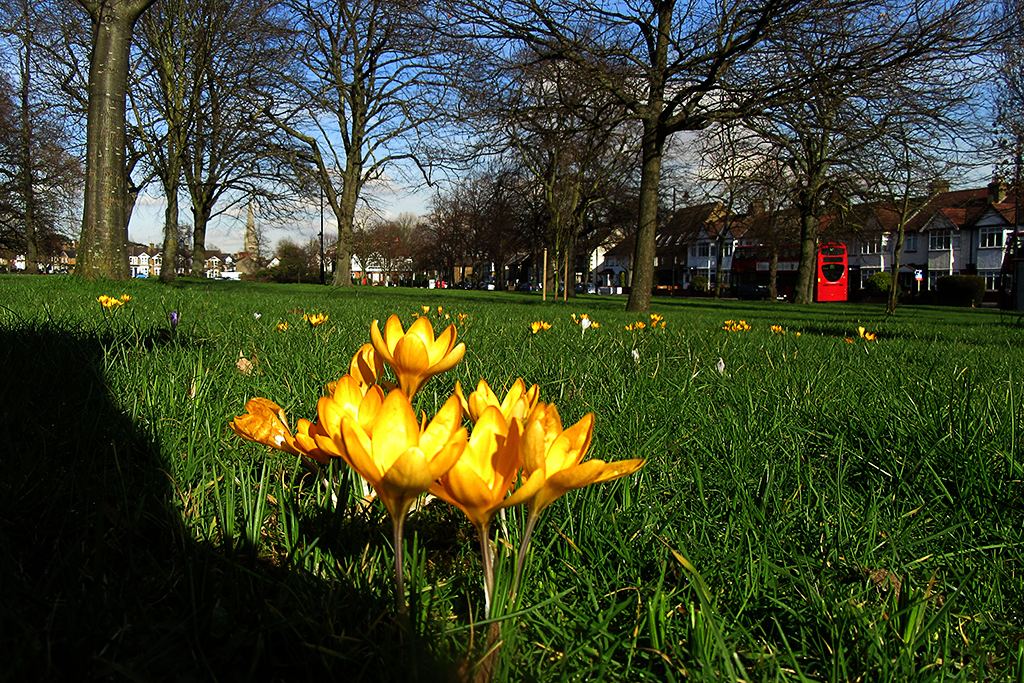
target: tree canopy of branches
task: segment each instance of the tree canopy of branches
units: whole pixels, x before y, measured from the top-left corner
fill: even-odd
[[[5,41],[13,61],[8,67],[12,77],[0,72],[0,249],[12,254],[25,254],[25,272],[38,273],[38,262],[45,255],[53,253],[68,230],[73,201],[77,199],[80,170],[79,160],[68,151],[69,142],[60,118],[54,115],[41,95],[37,68],[46,54],[36,49],[36,32],[43,33],[48,29],[33,17],[35,7],[26,0],[7,6],[0,14],[0,35]]]
[[[970,0],[951,2],[915,1],[894,5],[872,2],[849,5],[840,16],[809,15],[804,21],[776,33],[760,54],[764,61],[763,74],[773,73],[781,84],[812,74],[829,75],[811,80],[803,98],[781,102],[754,116],[745,117],[743,123],[761,137],[788,166],[793,183],[789,189],[791,204],[799,214],[801,253],[795,299],[798,304],[812,301],[813,270],[819,223],[828,212],[841,212],[863,188],[863,175],[858,166],[865,150],[883,148],[882,140],[895,131],[905,131],[907,122],[928,127],[937,135],[949,134],[961,124],[961,109],[978,75],[969,62],[989,46],[990,34]]]
[[[810,11],[832,12],[831,4],[798,0],[728,0],[721,2],[654,0],[627,3],[572,0],[544,5],[527,0],[507,0],[498,3],[474,2],[464,20],[493,45],[492,54],[499,63],[505,54],[519,54],[509,46],[524,45],[540,59],[569,63],[599,87],[603,97],[618,103],[640,130],[641,170],[632,285],[627,310],[647,311],[653,283],[655,238],[658,222],[658,197],[666,140],[680,131],[698,129],[797,95],[807,77],[780,84],[752,76],[745,66],[751,52],[766,38]]]
[[[389,180],[387,173],[400,161],[413,161],[425,170],[429,164],[426,140],[442,135],[440,127],[447,111],[444,105],[458,60],[441,25],[442,17],[427,0],[285,0],[293,28],[291,49],[297,61],[287,85],[291,93],[277,93],[276,102],[290,102],[291,112],[286,104],[266,111],[280,126],[308,148],[317,181],[338,223],[338,234],[333,285],[351,285],[350,261],[353,248],[353,229],[357,207],[367,183]]]
[[[494,150],[506,150],[511,162],[525,170],[523,182],[532,182],[542,198],[545,243],[563,266],[566,280],[570,280],[569,270],[575,259],[575,246],[580,237],[587,214],[598,204],[606,200],[622,182],[636,171],[636,150],[630,124],[621,105],[588,80],[591,75],[570,63],[536,60],[525,54],[518,65],[513,64],[515,84],[507,90],[504,100],[494,100],[499,110],[489,115],[498,122],[494,134],[483,136],[483,144]],[[565,297],[574,295],[574,287],[566,286]]]
[[[996,91],[995,97],[997,110],[996,123],[1000,146],[1012,158],[1001,160],[1002,167],[1012,163],[1014,167],[1015,182],[1020,193],[1022,154],[1024,147],[1024,3],[1020,0],[1001,0],[998,15],[998,23],[1003,27],[1004,33],[998,45],[998,58],[999,78],[995,85]]]
[[[286,50],[277,16],[268,0],[248,0],[241,2],[226,0],[193,0],[192,36],[198,53],[191,56],[196,92],[191,107],[193,114],[188,142],[183,148],[183,176],[191,200],[193,219],[193,243],[192,274],[198,276],[203,274],[206,235],[211,218],[246,203],[254,196],[274,200],[293,171],[295,152],[278,139],[278,130],[252,104],[254,93],[264,91],[279,80],[285,65]]]

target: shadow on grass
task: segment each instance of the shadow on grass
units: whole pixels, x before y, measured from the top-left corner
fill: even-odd
[[[223,555],[210,545],[197,543],[181,523],[182,498],[175,489],[152,433],[115,404],[103,374],[106,339],[41,325],[24,324],[0,331],[0,406],[0,433],[4,473],[0,486],[0,681],[85,679],[174,681],[299,680],[449,680],[453,666],[435,655],[437,647],[428,637],[414,641],[395,623],[383,598],[356,594],[352,587],[327,583],[309,575],[272,566],[246,554]]]

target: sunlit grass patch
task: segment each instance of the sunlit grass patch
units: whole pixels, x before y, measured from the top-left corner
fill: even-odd
[[[407,523],[413,637],[392,620],[390,545],[383,507],[365,502],[359,482],[343,467],[314,476],[295,459],[238,439],[226,426],[254,396],[273,397],[291,419],[313,416],[326,385],[343,375],[374,321],[398,315],[404,327],[427,315],[436,329],[454,323],[467,352],[461,364],[425,385],[414,406],[433,416],[459,383],[468,391],[482,378],[501,397],[522,377],[557,407],[566,426],[595,413],[592,457],[608,461],[646,457],[648,464],[633,477],[568,493],[551,504],[536,529],[519,613],[499,654],[494,680],[871,680],[1006,679],[1019,667],[1024,463],[1020,457],[1022,334],[1014,319],[986,310],[902,308],[891,318],[871,306],[807,306],[654,299],[656,319],[624,312],[622,299],[591,297],[557,303],[524,294],[191,282],[171,287],[145,282],[89,284],[66,278],[4,277],[0,322],[6,475],[0,487],[0,564],[5,592],[0,618],[16,646],[6,666],[16,680],[36,677],[62,653],[97,677],[118,669],[146,679],[185,669],[231,678],[256,666],[273,678],[313,675],[348,680],[455,679],[486,655],[479,554],[472,525],[439,499],[418,505]],[[510,582],[523,513],[496,517],[496,583]],[[125,294],[131,301],[108,311],[97,298]],[[749,330],[723,330],[729,320],[745,322]],[[533,334],[538,319],[552,326]],[[304,316],[325,315],[315,327]]]

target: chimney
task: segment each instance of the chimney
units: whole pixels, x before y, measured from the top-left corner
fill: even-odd
[[[947,193],[950,189],[950,182],[941,178],[936,178],[929,183],[928,188],[928,194],[931,196]]]
[[[999,176],[995,176],[993,180],[988,186],[988,202],[994,204],[1002,203],[1006,196],[1007,186],[1005,181]]]

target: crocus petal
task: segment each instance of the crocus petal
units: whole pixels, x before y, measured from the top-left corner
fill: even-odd
[[[301,418],[298,422],[294,439],[296,447],[303,453],[320,463],[327,464],[330,462],[330,455],[322,451],[316,444],[314,435],[317,433],[317,426],[309,421]]]
[[[375,488],[393,518],[404,514],[413,500],[419,495],[429,489],[434,481],[426,455],[416,446],[401,452]]]
[[[237,417],[229,424],[235,433],[244,438],[297,456],[301,452],[296,448],[283,411],[276,403],[261,397],[254,397],[247,402],[245,407],[249,414]]]
[[[422,434],[419,439],[419,444],[422,449],[429,453],[437,452],[450,440],[452,432],[459,428],[463,415],[461,405],[457,396],[452,395],[428,424],[422,430]]]
[[[375,351],[373,344],[366,343],[362,346],[353,357],[350,363],[349,374],[364,388],[375,383],[383,370],[384,361]]]
[[[496,406],[500,405],[499,401],[495,393],[491,389],[485,380],[481,379],[475,391],[471,393],[468,399],[468,412],[472,420],[476,422],[488,406]]]
[[[343,448],[337,450],[342,452],[347,463],[361,476],[377,489],[385,470],[379,467],[374,457],[371,436],[352,417],[346,417],[341,424],[341,438],[343,442]],[[320,445],[319,437],[316,442]]]
[[[594,414],[587,414],[577,423],[557,436],[551,443],[547,451],[545,469],[548,473],[552,473],[567,469],[580,463],[589,448],[592,439],[594,420]]]
[[[613,480],[634,473],[646,462],[642,459],[628,460],[609,463],[598,459],[593,459],[573,467],[555,473],[548,477],[544,485],[531,502],[534,512],[539,513],[566,492],[593,484]]]
[[[521,503],[530,501],[544,486],[546,479],[546,473],[542,470],[536,470],[527,477],[513,493],[502,501],[498,507],[503,508],[510,507]]]

